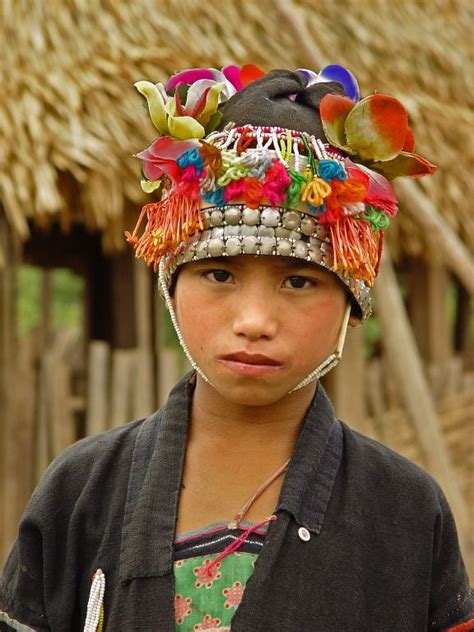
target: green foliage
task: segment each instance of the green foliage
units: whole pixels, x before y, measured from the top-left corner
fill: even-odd
[[[83,306],[84,279],[67,269],[53,269],[51,273],[51,302],[50,311],[52,329],[67,328],[72,329],[78,337],[82,334],[82,326],[84,317]],[[41,325],[41,300],[42,272],[41,268],[26,265],[21,267],[18,273],[16,290],[17,298],[18,332],[20,336],[28,335],[34,328]]]

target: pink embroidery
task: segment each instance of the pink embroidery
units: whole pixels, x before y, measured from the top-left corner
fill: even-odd
[[[174,602],[175,612],[175,620],[178,624],[182,624],[185,617],[191,615],[191,608],[189,607],[192,601],[192,597],[185,598],[180,594],[176,594]]]
[[[204,586],[208,589],[212,587],[214,581],[220,579],[222,575],[219,571],[220,566],[221,566],[220,562],[215,565],[209,566],[212,560],[206,559],[201,566],[196,567],[192,570],[197,577],[195,583],[195,587],[198,588]]]
[[[240,581],[236,581],[230,588],[226,588],[222,591],[226,599],[224,606],[227,609],[232,607],[237,608],[241,601],[244,592],[244,588]]]
[[[215,628],[220,625],[221,621],[219,618],[212,619],[211,615],[206,615],[202,621],[194,626],[193,630],[196,632],[203,630],[209,630]]]

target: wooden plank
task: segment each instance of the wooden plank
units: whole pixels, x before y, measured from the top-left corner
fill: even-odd
[[[422,356],[427,363],[442,365],[449,361],[453,353],[453,337],[449,314],[449,305],[448,301],[451,284],[451,278],[445,266],[433,257],[430,261],[419,259],[411,260],[409,280],[409,313],[416,339]]]
[[[428,197],[415,182],[405,179],[400,179],[395,185],[399,200],[403,204],[404,212],[410,214],[413,220],[422,230],[429,240],[435,250],[437,250],[443,262],[458,279],[470,295],[474,295],[474,258],[466,246],[438,212],[435,206]]]
[[[5,559],[17,532],[18,521],[24,508],[25,490],[31,481],[27,481],[28,469],[23,470],[24,448],[24,426],[21,419],[17,418],[15,406],[15,397],[18,383],[16,319],[16,307],[15,294],[16,278],[19,260],[19,247],[8,225],[4,214],[0,212],[0,567]]]
[[[373,421],[369,425],[373,428],[376,438],[388,446],[393,447],[393,439],[391,429],[391,425],[388,420],[386,412],[387,405],[384,395],[384,387],[383,366],[380,358],[374,358],[368,365],[366,373],[367,385],[367,390],[366,388],[368,406],[371,411]]]
[[[163,405],[167,399],[170,391],[179,379],[181,375],[180,362],[180,353],[176,349],[163,347],[160,352],[159,359],[159,373],[160,377],[159,388],[159,395],[160,405]]]
[[[51,431],[51,455],[53,459],[77,439],[74,414],[71,404],[72,370],[71,358],[74,346],[73,334],[68,330],[62,330],[56,335],[54,343],[49,352],[53,360],[50,367],[49,382],[48,386],[50,394],[49,411]]]
[[[336,413],[339,417],[360,431],[369,434],[371,430],[368,426],[368,421],[365,388],[365,368],[363,331],[361,326],[348,328],[342,359],[339,365],[329,374],[332,378],[331,389],[332,399]]]
[[[426,461],[428,470],[440,483],[449,499],[460,530],[461,537],[465,540],[467,533],[467,510],[441,431],[435,404],[430,392],[414,337],[408,319],[388,251],[386,247],[377,285],[377,312],[383,332],[382,341],[386,359],[411,423],[415,430]]]
[[[148,269],[141,260],[134,259],[134,274],[135,280],[134,287],[135,291],[134,296],[137,347],[136,354],[136,366],[135,379],[133,387],[133,417],[138,418],[150,415],[156,409],[155,382],[155,362],[153,352],[153,309],[152,305],[153,293],[153,278]]]
[[[89,436],[99,433],[107,429],[109,413],[109,375],[110,347],[106,342],[97,340],[90,342],[88,351],[87,370],[87,401],[86,424],[86,434]]]
[[[109,427],[117,427],[131,420],[133,415],[132,410],[134,377],[136,372],[136,365],[137,361],[136,350],[132,349],[115,349],[112,354],[111,393],[110,397],[111,407],[109,418]]]

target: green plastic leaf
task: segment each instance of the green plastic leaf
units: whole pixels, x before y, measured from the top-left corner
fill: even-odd
[[[206,126],[206,135],[207,135],[214,131],[220,123],[223,117],[223,113],[219,111],[216,111],[210,118],[209,122]]]
[[[356,153],[347,144],[345,132],[345,123],[348,116],[354,106],[354,102],[347,97],[333,94],[326,94],[320,101],[319,109],[325,135],[330,144],[341,149],[350,154]]]
[[[408,116],[402,104],[396,99],[389,96],[376,94],[365,98],[355,105],[345,121],[345,130],[347,143],[363,161],[385,161],[393,159],[402,151],[408,132]]]
[[[164,101],[162,96],[155,84],[147,81],[138,81],[134,85],[138,92],[146,98],[151,120],[162,136],[168,134],[168,127]]]

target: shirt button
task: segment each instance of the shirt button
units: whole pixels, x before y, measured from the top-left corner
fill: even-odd
[[[305,542],[309,541],[311,537],[310,532],[304,527],[300,527],[298,530],[298,535],[301,540]]]

